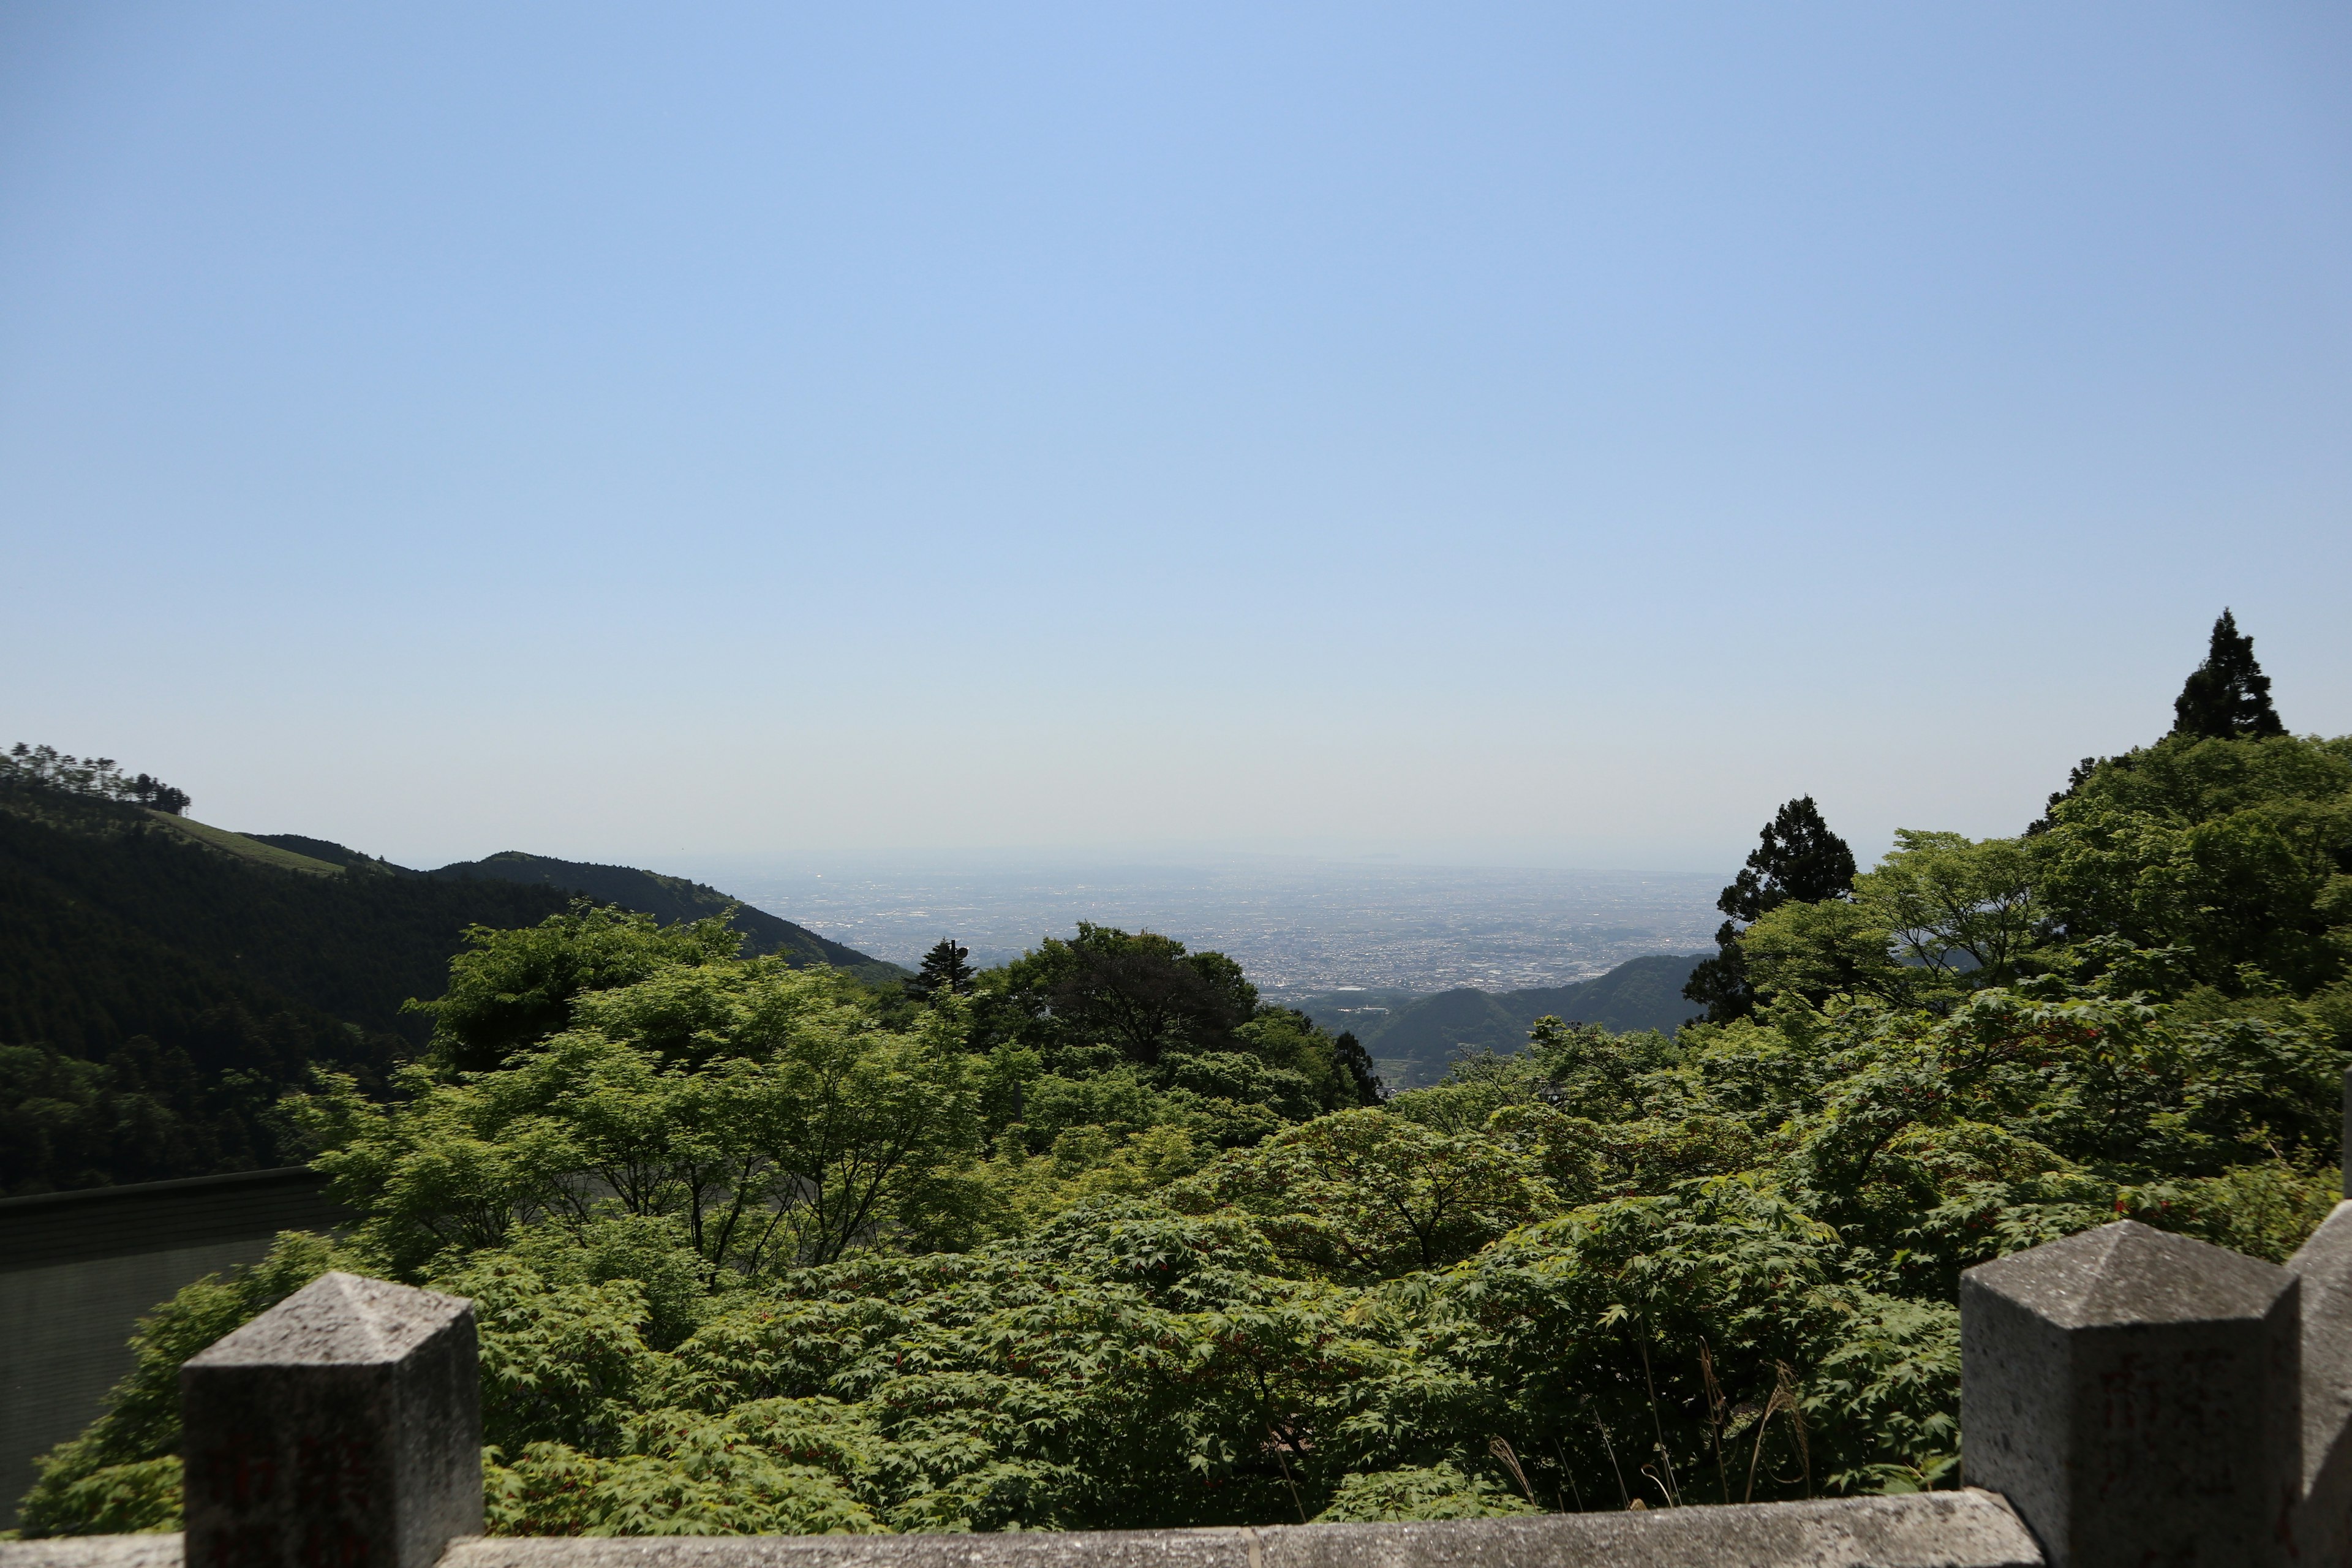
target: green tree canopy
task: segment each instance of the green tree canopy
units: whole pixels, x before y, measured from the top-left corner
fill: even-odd
[[[1789,902],[1812,903],[1849,895],[1856,868],[1850,847],[1829,828],[1810,795],[1785,803],[1759,833],[1759,843],[1732,883],[1723,888],[1717,907],[1728,917],[1717,932],[1717,956],[1697,964],[1684,989],[1685,998],[1706,1006],[1709,1022],[1726,1023],[1752,1010],[1758,998],[1748,975],[1746,954],[1738,941],[1739,930]]]
[[[2056,931],[2075,942],[2113,934],[2141,947],[2178,949],[2189,971],[2208,984],[2242,993],[2252,970],[2301,995],[2337,980],[2352,957],[2352,742],[2277,737],[2221,740],[2174,734],[2154,745],[2101,763],[2052,811],[2052,827],[2031,838],[2038,884]]]
[[[447,990],[437,999],[409,1004],[433,1019],[432,1049],[436,1058],[457,1070],[488,1071],[571,1025],[574,1000],[583,994],[641,982],[667,965],[733,959],[742,940],[721,917],[663,926],[650,914],[631,912],[579,900],[567,913],[551,916],[537,926],[510,930],[473,927],[466,931],[467,949],[453,961]]]
[[[1183,943],[1150,931],[1133,933],[1081,921],[1073,940],[1048,939],[1029,954],[988,973],[982,988],[980,1017],[991,1032],[1050,1053],[1107,1045],[1139,1066],[1154,1067],[1171,1054],[1230,1049],[1235,1029],[1254,1016],[1259,998],[1236,963],[1218,952],[1189,953]]]
[[[918,974],[903,984],[909,996],[927,1000],[941,994],[966,995],[971,992],[976,973],[969,963],[969,950],[945,936],[924,955]]]

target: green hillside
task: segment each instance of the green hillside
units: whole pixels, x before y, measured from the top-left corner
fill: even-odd
[[[325,864],[331,868],[354,869],[363,872],[408,877],[419,876],[423,873],[367,855],[333,841],[291,834],[250,834],[236,836],[247,841],[289,852],[298,858]]]
[[[425,1043],[430,1024],[403,1004],[442,994],[467,928],[533,926],[584,894],[673,922],[724,912],[733,901],[708,886],[649,872],[510,853],[423,873],[303,835],[239,834],[125,800],[11,776],[0,781],[0,1194],[252,1169],[300,1157],[268,1108],[321,1063],[379,1085],[394,1063]],[[759,910],[736,907],[732,918],[751,952],[780,954],[796,967],[826,963],[892,989],[904,972]]]
[[[635,868],[577,862],[511,850],[423,872],[359,852],[339,843],[299,835],[243,835],[247,840],[362,874],[401,878],[509,882],[562,889],[655,916],[665,924],[730,913],[730,923],[745,935],[747,954],[780,954],[796,968],[822,963],[853,973],[869,983],[893,986],[908,972],[824,938],[795,923],[745,904],[706,884]]]
[[[1459,1049],[1491,1049],[1506,1055],[1519,1050],[1534,1020],[1549,1015],[1616,1030],[1657,1029],[1670,1034],[1701,1010],[1683,998],[1680,990],[1702,955],[1654,955],[1633,959],[1596,978],[1563,986],[1492,993],[1462,987],[1431,995],[1360,992],[1333,993],[1306,998],[1299,1005],[1326,1028],[1353,1031],[1391,1088],[1409,1088],[1437,1081]]]
[[[0,788],[0,1192],[7,1194],[264,1167],[300,1157],[268,1110],[282,1089],[305,1081],[310,1063],[330,1064],[373,1083],[424,1035],[424,1020],[399,1012],[407,997],[438,995],[466,926],[530,924],[567,906],[562,893],[527,886],[355,879],[283,863],[303,858],[120,802]]]
[[[334,876],[341,870],[341,864],[300,852],[297,846],[254,836],[242,835],[195,821],[182,816],[151,810],[148,815],[156,825],[213,849],[261,865],[315,876]]]
[[[747,936],[746,952],[780,954],[796,968],[821,963],[848,971],[873,984],[894,984],[909,972],[822,937],[793,922],[747,905],[703,883],[633,868],[574,862],[509,850],[475,861],[453,863],[425,874],[439,880],[496,880],[564,889],[654,915],[666,923],[730,913],[730,922]]]

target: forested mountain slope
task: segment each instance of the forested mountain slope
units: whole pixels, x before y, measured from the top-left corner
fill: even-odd
[[[330,1063],[373,1085],[426,1039],[430,1023],[403,1004],[440,995],[467,928],[534,926],[585,893],[670,921],[706,917],[728,907],[724,895],[677,878],[516,855],[417,874],[320,839],[236,834],[129,803],[42,788],[0,787],[0,1194],[257,1168],[299,1157],[267,1111],[281,1092],[305,1082],[310,1063]],[[824,962],[885,984],[903,973],[758,910],[737,910],[749,952],[779,953],[795,966]]]
[[[5,856],[19,889],[9,903],[19,918],[28,906],[74,910],[78,928],[93,934],[68,954],[86,991],[131,963],[110,955],[156,944],[247,991],[290,1000],[365,1030],[424,1038],[424,1025],[400,1011],[406,998],[438,994],[466,926],[530,924],[568,906],[562,891],[511,884],[301,874],[216,850],[188,836],[183,825],[155,825],[135,808],[92,802],[52,808],[46,821],[0,812]],[[42,1002],[45,1026],[34,1035],[10,1023],[11,1039],[45,1038],[71,1050],[100,1049],[144,1025],[107,1002],[68,1017]],[[8,987],[33,1008],[39,992],[11,962]],[[119,941],[99,941],[100,930],[119,934]]]
[[[256,864],[317,876],[335,876],[341,868],[341,861],[318,858],[300,851],[299,839],[290,844],[273,837],[242,835],[196,821],[178,814],[150,811],[151,821],[201,845]]]
[[[698,920],[730,911],[730,923],[747,936],[746,952],[780,954],[796,967],[823,963],[850,971],[873,983],[889,984],[906,977],[908,971],[820,936],[791,921],[744,904],[705,884],[634,868],[575,862],[508,850],[476,861],[452,863],[425,873],[435,879],[498,880],[572,889],[628,909],[654,914],[664,922]]]
[[[851,972],[871,984],[891,985],[908,977],[908,972],[736,900],[707,884],[631,867],[577,862],[511,850],[423,872],[369,856],[335,842],[299,835],[258,834],[242,836],[245,842],[268,847],[320,863],[386,877],[512,882],[565,889],[653,916],[666,924],[726,914],[731,926],[744,935],[747,955],[778,954],[796,967],[823,963]]]
[[[134,805],[0,790],[0,1192],[16,1193],[256,1168],[294,1158],[267,1108],[321,1061],[379,1083],[396,1056],[423,1037],[424,1021],[399,1012],[407,996],[437,994],[467,925],[530,922],[565,907],[561,894],[512,885],[352,880],[272,865],[222,849]]]
[[[1561,986],[1495,993],[1462,988],[1398,1002],[1374,1023],[1353,1010],[1355,994],[1342,993],[1307,998],[1301,1008],[1327,1028],[1352,1030],[1392,1088],[1411,1088],[1438,1080],[1460,1048],[1511,1053],[1522,1047],[1534,1020],[1549,1016],[1598,1026],[1617,1032],[1654,1029],[1669,1034],[1702,1010],[1683,998],[1682,990],[1701,955],[1651,955],[1632,960],[1593,979]]]

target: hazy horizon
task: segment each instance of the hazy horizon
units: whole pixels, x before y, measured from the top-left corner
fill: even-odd
[[[1234,957],[1270,999],[1354,987],[1431,993],[1460,985],[1499,991],[1558,985],[1600,974],[1633,956],[1709,950],[1722,873],[1677,874],[1419,866],[1386,861],[1339,862],[1266,856],[1158,860],[935,864],[832,861],[825,869],[744,857],[700,861],[688,874],[869,955],[912,966],[942,936],[958,941],[981,968],[1004,963],[1049,936],[1068,937],[1079,921],[1156,932]]]

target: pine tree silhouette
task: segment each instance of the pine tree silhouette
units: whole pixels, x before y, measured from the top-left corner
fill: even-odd
[[[2232,612],[2226,607],[2213,626],[2207,659],[2188,678],[2175,705],[2174,734],[2215,738],[2281,736],[2287,733],[2272,703],[2269,681],[2252,655],[2252,637],[2239,634]]]
[[[1849,845],[1829,829],[1813,799],[1809,795],[1784,804],[1760,833],[1759,847],[1748,857],[1745,868],[1720,893],[1717,909],[1729,917],[1717,931],[1718,955],[1696,964],[1683,992],[1685,999],[1706,1005],[1708,1022],[1726,1023],[1752,1011],[1756,999],[1748,983],[1745,955],[1738,942],[1739,923],[1752,923],[1765,913],[1789,901],[1811,902],[1851,895],[1856,867]]]
[[[944,937],[922,959],[919,976],[902,983],[908,995],[924,1000],[944,992],[954,994],[969,994],[973,988],[974,971],[965,961],[969,956],[969,950]]]

